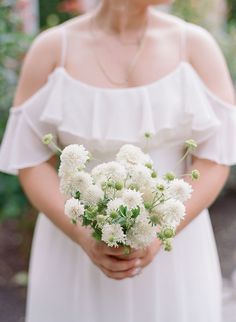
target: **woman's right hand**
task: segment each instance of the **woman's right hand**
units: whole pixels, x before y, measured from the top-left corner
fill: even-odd
[[[100,241],[96,241],[91,235],[91,231],[87,228],[82,227],[80,234],[79,241],[78,241],[80,245],[90,258],[94,264],[98,266],[106,276],[113,279],[120,280],[138,275],[141,270],[140,266],[139,251],[132,251],[132,259],[124,259],[124,247],[120,247],[116,248],[107,246],[104,242]],[[122,259],[117,257],[122,255]],[[128,255],[127,258],[131,258]]]

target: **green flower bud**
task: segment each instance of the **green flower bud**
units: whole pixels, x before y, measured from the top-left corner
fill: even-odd
[[[145,132],[144,136],[146,136],[144,137],[148,139],[151,138],[151,133],[149,132]]]
[[[149,210],[152,206],[152,204],[147,202],[144,203],[145,209]]]
[[[152,178],[157,178],[157,172],[153,171],[151,175]]]
[[[42,139],[43,144],[47,145],[51,143],[53,140],[53,136],[50,132],[49,134],[44,135]]]
[[[192,139],[188,139],[190,140],[186,140],[185,143],[185,147],[190,150],[193,150],[197,148],[197,143]]]
[[[172,172],[167,172],[164,176],[165,179],[169,181],[171,181],[175,179],[176,177],[174,173]]]
[[[166,251],[171,251],[172,249],[171,239],[167,239],[169,240],[165,240],[163,243],[165,252]]]
[[[114,183],[112,182],[107,182],[106,186],[109,188],[114,188]]]
[[[115,189],[118,190],[118,191],[123,189],[123,183],[121,182],[116,182],[115,185]]]
[[[129,187],[129,189],[138,191],[138,186],[135,184],[130,184]]]
[[[159,184],[156,186],[158,190],[163,191],[165,190],[165,186],[163,184]]]
[[[152,169],[152,164],[150,163],[146,163],[145,165],[148,169]]]
[[[113,219],[116,219],[118,216],[117,212],[113,211],[110,213],[110,217]]]
[[[200,172],[196,169],[194,170],[192,170],[191,175],[191,179],[194,180],[198,180],[200,176]]]
[[[167,229],[164,229],[163,233],[165,238],[170,238],[174,237],[175,234],[173,229],[169,228],[165,228]]]

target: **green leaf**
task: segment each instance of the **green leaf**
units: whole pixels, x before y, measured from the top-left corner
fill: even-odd
[[[78,199],[79,200],[81,195],[80,191],[77,191],[75,195],[75,199]]]
[[[132,216],[134,218],[138,217],[140,214],[140,207],[138,207],[136,208],[131,210]]]
[[[102,237],[102,233],[101,230],[97,229],[95,229],[92,234],[93,238],[97,239],[95,240],[101,241]]]

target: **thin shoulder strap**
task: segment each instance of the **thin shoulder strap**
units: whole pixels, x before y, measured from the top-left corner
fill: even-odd
[[[180,29],[180,61],[186,61],[187,59],[187,51],[186,53],[187,48],[186,43],[187,45],[187,39],[186,26],[186,22],[183,22]]]
[[[67,28],[63,27],[61,29],[61,55],[60,66],[63,67],[65,66],[66,57],[67,49],[67,40],[66,29]]]

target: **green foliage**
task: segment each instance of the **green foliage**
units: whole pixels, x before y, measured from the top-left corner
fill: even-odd
[[[212,13],[215,9],[215,4],[214,0],[201,0],[197,1],[193,0],[187,1],[180,0],[176,0],[173,5],[172,10],[174,14],[183,18],[187,21],[200,25],[210,31],[216,39],[220,46],[224,54],[227,61],[232,78],[236,83],[236,61],[235,57],[236,51],[236,0],[228,0],[228,16],[229,20],[223,22],[223,24],[218,24],[214,23],[214,18],[212,21]],[[223,13],[217,12],[215,15]]]
[[[49,0],[51,1],[45,0],[40,0],[39,2],[40,22],[41,29],[43,29],[54,26],[67,20],[73,16],[73,14],[68,12],[64,12],[60,10],[60,4],[64,1],[58,0]]]
[[[189,0],[191,1],[176,0],[174,3],[172,8],[175,15],[179,16],[183,18],[187,21],[204,26],[207,26],[207,16],[210,10],[212,5],[212,1],[210,0],[203,0],[197,1]]]
[[[17,15],[13,10],[14,1],[10,3],[6,2],[1,3],[0,10],[0,117],[0,142],[3,135],[11,104],[17,81],[21,61],[24,54],[29,45],[31,39],[21,31],[21,23]],[[6,175],[1,173],[0,176],[0,221],[4,219],[20,216],[26,209],[28,204],[25,197],[22,192],[17,178],[15,177]]]
[[[227,0],[228,8],[228,16],[229,22],[234,22],[232,23],[236,24],[236,0]]]

